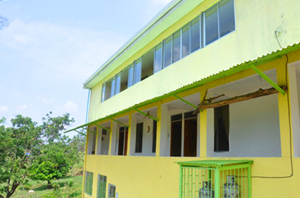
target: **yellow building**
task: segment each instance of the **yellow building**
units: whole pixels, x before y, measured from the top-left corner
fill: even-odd
[[[72,130],[83,128],[87,129],[84,184],[82,197],[157,198],[197,197],[225,197],[225,176],[234,177],[239,187],[237,195],[226,197],[251,198],[266,198],[299,197],[300,169],[300,24],[299,0],[283,0],[173,0],[93,74],[84,84],[85,89],[90,89],[89,122]],[[207,175],[200,173],[190,180],[183,176],[179,165],[175,162],[195,161],[201,162],[242,162],[248,160],[252,161],[250,173],[244,177],[240,172],[230,172],[220,176],[220,183],[207,183],[199,177],[211,177],[211,172]],[[209,186],[211,193],[201,196],[201,189]],[[250,178],[247,184],[242,183],[246,176]],[[183,187],[189,183],[192,187]]]

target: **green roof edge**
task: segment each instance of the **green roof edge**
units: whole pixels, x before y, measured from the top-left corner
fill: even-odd
[[[128,112],[135,109],[152,103],[157,102],[162,99],[173,95],[179,93],[190,90],[211,82],[234,74],[245,70],[250,68],[251,65],[257,66],[260,65],[267,63],[280,58],[284,55],[289,53],[300,49],[300,42],[299,42],[286,47],[269,53],[253,60],[246,61],[240,64],[234,66],[226,70],[220,71],[220,72],[194,82],[194,83],[189,84],[175,90],[159,96],[153,98],[140,103],[134,105],[130,107],[109,115],[87,123],[66,131],[66,132],[63,133],[67,133],[77,129],[82,128],[89,125],[93,125],[93,124],[118,115],[121,114]]]

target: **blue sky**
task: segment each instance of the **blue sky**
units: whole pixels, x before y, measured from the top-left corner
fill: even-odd
[[[19,114],[30,117],[39,122],[43,116],[51,110],[55,116],[68,112],[76,121],[71,127],[85,123],[88,91],[82,88],[83,82],[117,50],[153,17],[159,11],[172,0],[111,0],[107,1],[99,0],[80,1],[76,0],[71,1],[53,0],[44,1],[38,0],[0,0],[0,15],[9,19],[9,26],[0,31],[0,117],[6,117],[9,125],[9,120]]]

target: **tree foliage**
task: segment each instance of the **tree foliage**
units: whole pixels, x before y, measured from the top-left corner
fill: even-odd
[[[30,178],[38,180],[43,180],[47,181],[50,188],[51,180],[59,179],[65,176],[69,171],[71,167],[76,161],[77,157],[74,149],[69,146],[71,139],[66,136],[61,136],[61,131],[65,130],[65,127],[69,125],[72,122],[74,122],[74,119],[70,119],[69,114],[64,114],[66,115],[56,117],[52,117],[52,111],[43,118],[43,122],[41,126],[42,130],[43,137],[45,144],[40,151],[39,155],[37,157],[34,161],[30,169]]]
[[[40,126],[30,118],[17,115],[16,118],[11,120],[11,127],[5,127],[3,124],[6,119],[0,119],[0,141],[0,198],[7,198],[11,197],[19,186],[28,182],[28,178],[39,180],[45,180],[50,184],[52,180],[58,179],[63,177],[68,173],[70,169],[76,162],[80,161],[79,150],[78,150],[81,140],[78,140],[78,137],[71,139],[61,133],[70,123],[74,122],[74,119],[70,118],[69,114],[64,114],[63,116],[53,117],[51,111],[43,120],[42,124]]]
[[[33,160],[38,152],[43,141],[40,139],[41,131],[39,127],[36,122],[33,122],[31,118],[18,115],[16,118],[11,120],[12,127],[8,127],[2,126],[0,128],[0,190],[0,198],[5,196],[1,194],[6,194],[6,198],[10,197],[21,183],[26,183],[29,172],[27,168],[31,166]]]

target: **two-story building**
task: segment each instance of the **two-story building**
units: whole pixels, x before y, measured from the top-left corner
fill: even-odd
[[[300,105],[300,5],[298,0],[220,0],[173,0],[109,59],[84,83],[84,88],[91,90],[88,115],[89,122],[74,129],[86,128],[87,135],[83,197],[89,197],[150,198],[201,197],[258,198],[300,197]],[[214,171],[229,164],[233,167],[249,162],[251,169],[218,172]],[[232,177],[235,195],[226,195],[228,179]],[[198,161],[190,164],[176,164],[184,161]],[[206,187],[209,192],[202,194]]]

